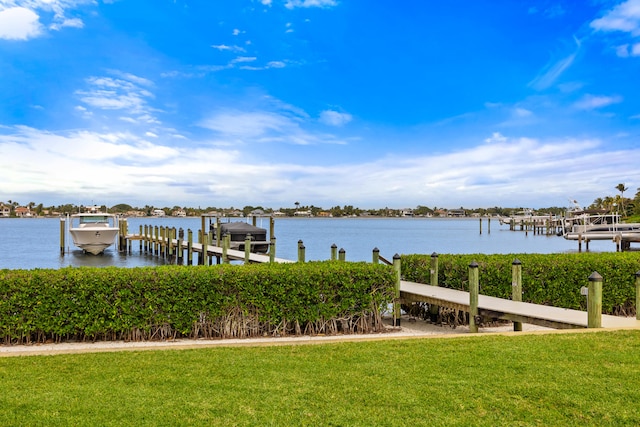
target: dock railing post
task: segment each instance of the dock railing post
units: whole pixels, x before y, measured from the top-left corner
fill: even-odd
[[[512,264],[512,300],[520,302],[522,301],[522,268],[521,261],[516,258]],[[513,322],[513,331],[522,331],[523,326],[521,322]]]
[[[431,254],[430,269],[430,285],[438,287],[438,255],[435,251]],[[429,311],[430,317],[430,321],[433,323],[437,322],[438,315],[439,311],[439,306],[434,304],[430,304]]]
[[[193,233],[191,229],[188,229],[187,232],[188,236],[187,247],[187,264],[189,265],[193,265]]]
[[[375,247],[372,252],[372,263],[374,264],[378,264],[379,262],[379,254],[380,252],[378,248],[376,247]]]
[[[602,310],[602,285],[603,279],[601,275],[595,271],[589,276],[587,307],[588,317],[588,328],[601,328]]]
[[[636,319],[640,321],[640,271],[639,271],[635,273],[636,298]]]
[[[270,239],[269,250],[269,255],[270,263],[271,263],[275,262],[276,250],[276,237],[271,235]]]
[[[229,260],[227,251],[229,247],[230,243],[230,235],[226,233],[222,236],[222,261],[224,264],[228,264]]]
[[[478,326],[476,320],[478,313],[478,304],[479,284],[479,280],[478,265],[474,260],[469,266],[469,270],[468,274],[469,280],[470,307],[469,318],[469,333],[478,333]]]
[[[302,240],[299,240],[298,243],[298,262],[300,262],[304,263],[305,261],[305,248]]]
[[[248,233],[245,238],[245,242],[244,246],[245,252],[244,262],[245,264],[249,264],[250,260],[251,248],[251,235],[252,234]]]
[[[334,242],[331,247],[331,258],[330,256],[331,261],[333,261],[337,260],[337,246]]]
[[[393,306],[393,327],[401,327],[401,313],[400,294],[401,272],[401,259],[400,255],[396,253],[393,257],[393,267],[395,271],[396,275],[396,282],[394,299]]]
[[[66,223],[66,219],[61,217],[60,222],[60,253],[63,257],[64,256],[65,250],[65,239]]]

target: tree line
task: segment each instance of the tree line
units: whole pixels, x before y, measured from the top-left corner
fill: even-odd
[[[99,207],[104,211],[125,215],[129,215],[133,213],[144,216],[152,216],[154,210],[162,210],[168,217],[182,211],[186,216],[198,216],[209,213],[216,213],[221,216],[235,216],[270,215],[277,213],[283,216],[323,216],[340,217],[363,216],[393,217],[412,216],[426,217],[431,216],[449,216],[455,211],[457,215],[472,216],[508,216],[523,212],[527,208],[521,207],[459,208],[453,209],[434,206],[418,205],[417,207],[400,209],[387,207],[374,209],[365,209],[356,207],[352,205],[337,205],[329,208],[325,208],[313,205],[304,205],[296,201],[292,207],[281,207],[277,209],[259,206],[248,205],[241,208],[227,207],[188,207],[184,206],[162,207],[147,205],[140,207],[135,207],[128,204],[119,204],[109,207],[105,205]],[[634,198],[624,197],[629,188],[626,184],[622,183],[613,188],[619,192],[619,194],[596,198],[586,209],[618,213],[624,218],[640,216],[640,188],[637,189]],[[83,212],[88,206],[69,204],[45,206],[41,203],[30,202],[24,205],[14,200],[8,200],[0,205],[9,208],[9,216],[16,216],[16,208],[24,206],[35,216],[57,216]],[[536,209],[535,213],[543,214],[562,215],[566,213],[567,207],[552,206]],[[578,203],[574,201],[574,207],[578,207]]]

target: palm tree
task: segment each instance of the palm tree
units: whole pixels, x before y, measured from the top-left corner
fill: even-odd
[[[625,215],[624,202],[624,192],[628,190],[628,186],[627,188],[624,183],[620,183],[615,187],[621,194],[621,202],[622,214]]]

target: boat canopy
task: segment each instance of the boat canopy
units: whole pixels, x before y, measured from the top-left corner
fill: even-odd
[[[247,234],[251,234],[252,241],[266,241],[266,229],[258,227],[242,222],[231,222],[220,224],[221,231],[221,235],[228,234],[231,236],[231,241],[244,241]]]

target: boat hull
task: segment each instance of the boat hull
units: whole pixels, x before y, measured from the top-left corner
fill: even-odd
[[[118,233],[118,229],[107,228],[95,229],[86,228],[84,229],[70,230],[70,233],[74,242],[74,245],[93,255],[97,255],[103,252],[105,249],[114,244],[116,237]]]

